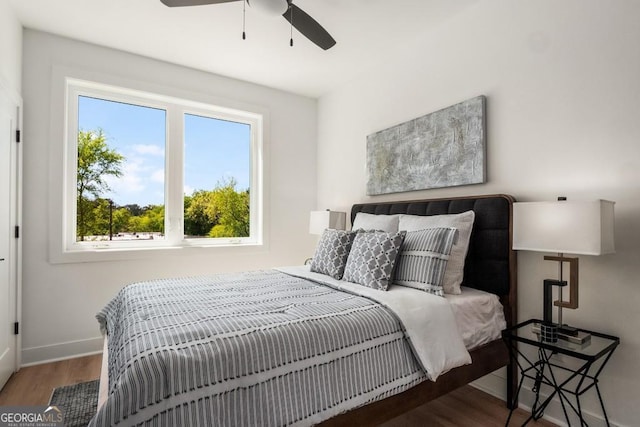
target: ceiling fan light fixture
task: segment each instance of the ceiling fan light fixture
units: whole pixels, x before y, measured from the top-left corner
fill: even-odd
[[[271,16],[280,16],[286,12],[289,7],[287,0],[249,0],[247,1],[252,8]]]
[[[199,5],[228,3],[242,1],[243,5],[243,39],[247,39],[245,30],[246,26],[245,13],[247,4],[268,16],[280,16],[289,22],[291,35],[290,40],[290,45],[293,45],[293,30],[294,28],[313,43],[324,50],[332,48],[336,43],[332,36],[314,19],[295,4],[293,0],[159,0],[164,4],[169,7],[199,6]]]

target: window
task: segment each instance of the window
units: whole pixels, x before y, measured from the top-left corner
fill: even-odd
[[[165,177],[166,110],[82,95],[78,95],[78,124],[72,137],[77,146],[76,179],[76,205],[75,242],[95,242],[164,239],[165,217],[164,213],[165,199],[164,183]]]
[[[262,243],[262,196],[261,165],[262,115],[158,95],[67,78],[67,111],[64,221],[65,225],[64,247],[66,252],[196,246],[237,245],[254,245]]]
[[[245,238],[250,236],[250,152],[251,126],[245,123],[222,120],[210,117],[190,114],[185,114],[184,120],[185,132],[185,174],[184,228],[186,238],[213,238],[234,237]]]

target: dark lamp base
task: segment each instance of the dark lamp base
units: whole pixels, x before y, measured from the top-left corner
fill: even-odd
[[[552,286],[562,287],[567,286],[567,281],[562,281],[550,279],[545,279],[543,282],[543,318],[544,322],[548,323],[552,323],[552,309],[553,305],[552,296]]]

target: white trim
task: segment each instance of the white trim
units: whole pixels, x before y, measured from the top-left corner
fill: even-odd
[[[55,66],[52,74],[51,119],[52,145],[60,144],[63,150],[50,150],[50,180],[49,203],[51,208],[49,258],[52,263],[123,260],[134,258],[146,258],[163,254],[176,254],[176,249],[196,248],[215,251],[224,248],[254,253],[267,251],[267,239],[264,226],[268,209],[265,205],[265,148],[268,131],[268,113],[261,108],[238,108],[232,103],[221,105],[198,96],[190,99],[174,96],[171,90],[153,88],[153,92],[148,91],[143,82],[131,82],[112,84],[116,79],[85,72]],[[77,100],[79,95],[88,96],[162,109],[167,112],[167,138],[177,142],[167,144],[165,151],[165,239],[152,241],[76,243],[75,238],[75,168],[69,167],[77,162],[77,150],[72,149],[77,142]],[[250,236],[245,238],[211,239],[183,239],[183,198],[175,196],[182,193],[183,173],[174,173],[183,169],[183,114],[191,114],[247,124],[251,126],[250,209]],[[59,105],[62,99],[66,105],[61,114]],[[56,142],[56,135],[61,135],[61,143]],[[60,186],[60,176],[64,177]]]
[[[20,94],[16,90],[12,88],[2,75],[0,75],[0,90],[4,91],[11,101],[22,106],[22,98]]]
[[[76,354],[57,358],[45,360],[38,361],[24,364],[20,367],[24,368],[27,367],[40,365],[68,360],[75,359],[83,357],[91,356],[104,353],[101,349],[100,351],[94,351],[80,354]]]
[[[20,227],[20,233],[23,234],[22,221],[23,163],[23,155],[24,133],[22,128],[23,116],[23,101],[21,95],[15,90],[0,75],[0,90],[17,109],[17,121],[12,133],[17,130],[21,130],[21,143],[12,142],[10,146],[11,167],[10,176],[10,203],[15,203],[10,214],[10,222],[16,226]],[[11,245],[9,259],[16,261],[9,267],[10,281],[10,294],[15,303],[14,307],[9,306],[15,320],[19,325],[20,331],[18,335],[14,335],[15,355],[14,371],[18,371],[21,364],[22,356],[21,352],[22,342],[22,245],[23,239],[22,235],[17,239],[13,240]]]
[[[85,339],[65,342],[22,349],[22,367],[63,360],[101,353],[103,345],[103,337],[94,337]]]
[[[543,418],[559,426],[567,426],[560,402],[556,397],[554,397],[545,411]],[[519,408],[529,412],[531,411],[531,406],[530,402],[534,402],[535,395],[529,387],[523,387],[520,392],[520,402],[526,402],[524,403],[519,403]],[[586,410],[583,406],[582,410],[583,416],[588,425],[605,425],[604,418],[601,413],[596,413]],[[574,418],[571,419],[573,426],[574,422],[579,425],[578,418],[574,414]],[[620,425],[609,419],[609,424],[615,427]],[[541,393],[541,401],[547,398],[548,394]],[[571,418],[572,413],[571,409],[568,409]],[[590,390],[589,393],[595,393],[595,390]],[[606,407],[606,395],[605,398],[605,409]],[[595,408],[599,408],[598,404]]]
[[[469,385],[506,402],[506,384],[505,368],[500,369],[471,383]],[[543,418],[544,419],[558,426],[567,426],[561,406],[557,397],[554,397],[545,411]],[[529,386],[525,383],[520,391],[519,402],[518,407],[530,413],[531,411],[531,403],[535,400],[535,395]],[[604,425],[604,418],[601,414],[588,411],[583,408],[583,415],[588,425]],[[548,397],[548,394],[541,393],[541,402]],[[609,419],[611,426],[621,426],[615,423]],[[605,409],[606,407],[606,398],[605,400]],[[572,411],[568,409],[571,415]]]
[[[501,400],[506,401],[506,378],[502,375],[505,371],[505,369],[501,368],[470,383],[470,385]]]

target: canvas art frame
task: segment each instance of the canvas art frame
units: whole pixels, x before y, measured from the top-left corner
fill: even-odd
[[[486,177],[486,97],[481,95],[457,104],[372,134],[367,136],[367,195],[375,195],[485,183]]]

